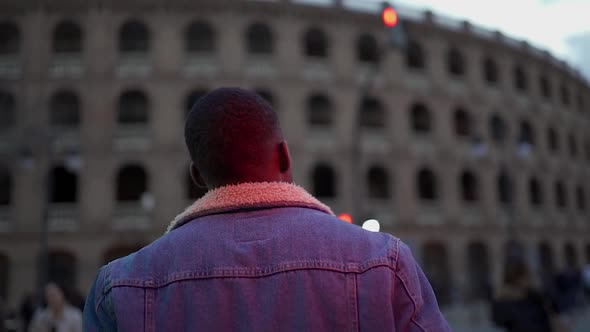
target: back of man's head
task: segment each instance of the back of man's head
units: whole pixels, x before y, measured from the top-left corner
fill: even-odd
[[[210,188],[233,183],[275,180],[275,174],[270,174],[274,169],[271,164],[276,158],[275,152],[277,146],[283,142],[283,138],[278,118],[268,103],[255,93],[237,88],[219,88],[202,97],[195,103],[186,119],[185,128],[185,141],[193,163],[203,181]]]

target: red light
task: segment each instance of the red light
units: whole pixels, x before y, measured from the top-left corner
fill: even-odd
[[[352,216],[350,214],[346,213],[342,213],[338,215],[338,218],[348,223],[352,224]]]
[[[394,8],[390,7],[385,7],[382,12],[382,19],[385,26],[389,27],[393,27],[397,25],[398,21],[398,15]]]

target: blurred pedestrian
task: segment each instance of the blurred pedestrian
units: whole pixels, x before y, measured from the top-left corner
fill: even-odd
[[[513,258],[507,262],[504,268],[503,283],[498,289],[492,302],[492,318],[495,324],[509,332],[563,332],[557,331],[552,326],[554,319],[558,322],[550,303],[540,292],[533,288],[532,279],[530,270],[523,258]]]
[[[35,314],[29,328],[29,332],[82,332],[82,316],[80,310],[68,303],[65,298],[63,290],[56,283],[49,283],[45,288],[45,296],[47,303],[47,307],[38,309]]]
[[[36,307],[36,302],[35,297],[31,294],[27,294],[23,299],[20,306],[19,311],[21,322],[22,320],[23,331],[28,331],[30,323],[35,313]]]
[[[195,184],[210,189],[206,195],[195,202],[171,223],[167,234],[135,253],[112,262],[101,269],[89,294],[84,313],[85,331],[123,330],[128,331],[355,331],[360,329],[368,331],[444,332],[450,329],[438,306],[432,287],[414,259],[408,246],[390,234],[370,232],[338,219],[330,209],[292,181],[290,154],[276,115],[269,104],[253,92],[235,88],[220,88],[202,97],[192,108],[185,123],[185,139],[191,158],[191,175]]]

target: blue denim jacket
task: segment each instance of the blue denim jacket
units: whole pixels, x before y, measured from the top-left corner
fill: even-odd
[[[451,331],[440,311],[431,286],[406,245],[389,234],[370,232],[342,221],[325,211],[310,204],[277,201],[263,204],[230,207],[224,211],[210,210],[191,215],[164,236],[135,253],[110,263],[101,269],[89,293],[84,314],[84,331]]]

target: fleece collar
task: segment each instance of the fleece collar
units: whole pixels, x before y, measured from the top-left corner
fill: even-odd
[[[329,214],[334,215],[330,208],[315,198],[301,187],[294,184],[283,182],[259,182],[255,183],[244,183],[220,187],[209,191],[201,198],[197,200],[174,219],[168,227],[167,232],[176,228],[195,218],[207,215],[234,211],[238,210],[279,207],[305,207],[319,210]]]

